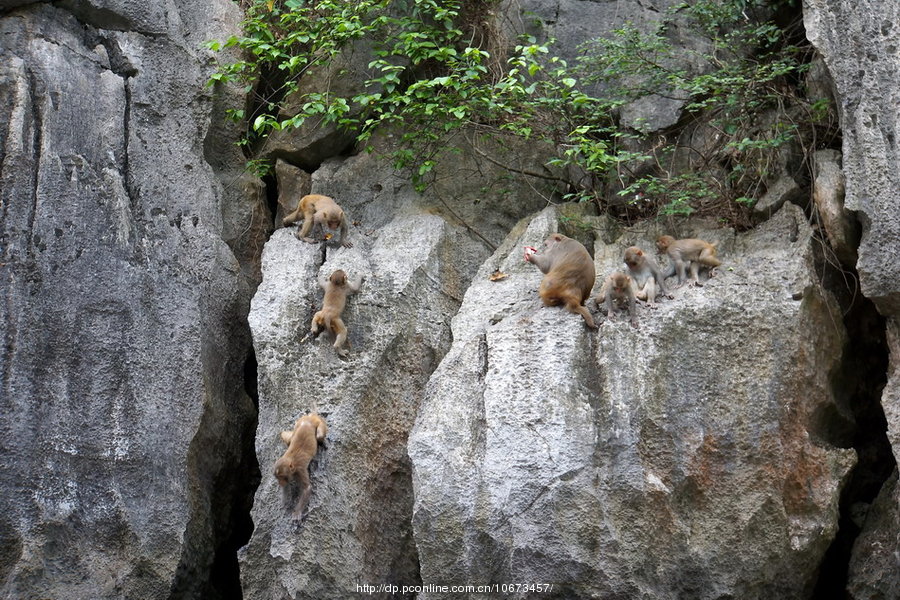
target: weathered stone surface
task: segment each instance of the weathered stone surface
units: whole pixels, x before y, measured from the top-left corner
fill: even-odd
[[[813,156],[814,168],[813,197],[820,223],[825,230],[826,236],[839,261],[843,264],[851,266],[855,265],[857,260],[857,248],[859,241],[859,228],[855,216],[844,209],[845,184],[841,165],[841,154],[833,150],[819,150]]]
[[[423,583],[553,582],[555,594],[568,597],[640,598],[809,597],[821,559],[836,530],[838,500],[842,482],[855,461],[855,452],[829,446],[815,429],[813,415],[833,402],[827,376],[839,357],[845,333],[830,317],[836,306],[818,285],[811,258],[811,232],[799,207],[788,205],[756,231],[735,238],[728,230],[690,232],[720,241],[720,274],[701,288],[680,288],[656,310],[640,309],[640,329],[634,331],[623,318],[604,323],[596,335],[585,328],[582,320],[560,309],[541,307],[536,292],[541,273],[521,260],[521,246],[536,245],[555,228],[555,213],[550,209],[516,228],[478,272],[453,323],[453,345],[430,380],[408,447],[413,466],[415,499],[413,524]],[[620,259],[623,248],[635,243],[650,249],[653,232],[628,232],[612,246],[597,242],[598,282]],[[485,277],[498,268],[510,276],[492,283]]]
[[[311,192],[311,177],[309,173],[278,158],[275,169],[278,186],[278,208],[275,218],[275,223],[280,226],[284,217],[296,210],[301,198]]]
[[[900,261],[896,261],[896,253],[885,249],[896,249],[900,234],[900,213],[897,209],[900,190],[900,120],[897,109],[900,104],[900,51],[900,3],[889,0],[804,0],[804,21],[808,37],[821,53],[834,81],[843,135],[843,169],[846,180],[845,209],[857,212],[862,224],[862,235],[857,266],[863,294],[874,301],[884,316],[900,315]]]
[[[208,58],[197,49],[200,41],[232,32],[240,16],[231,2],[145,3],[109,2],[35,3],[3,15],[0,19],[0,261],[0,335],[3,339],[0,435],[2,506],[0,545],[3,549],[0,593],[5,598],[122,598],[217,597],[216,581],[210,582],[209,567],[233,540],[235,501],[253,484],[252,465],[244,463],[245,447],[255,425],[255,408],[244,390],[243,365],[251,345],[245,319],[252,283],[226,241],[223,184],[230,173],[207,160],[206,147],[227,146],[232,139],[207,140],[214,109],[205,82],[210,73]]]
[[[354,248],[329,249],[323,266],[321,248],[297,240],[288,229],[278,230],[264,248],[264,280],[254,298],[250,318],[260,371],[260,423],[256,446],[263,477],[253,509],[255,528],[252,541],[241,553],[242,579],[245,598],[345,598],[356,594],[356,584],[393,583],[411,585],[418,583],[418,566],[410,524],[412,493],[410,467],[405,447],[406,438],[416,416],[426,380],[450,344],[449,317],[456,312],[465,284],[479,261],[453,260],[465,234],[435,215],[410,215],[397,217],[369,237],[356,236]],[[306,410],[323,413],[329,425],[328,446],[313,464],[313,491],[309,516],[299,528],[283,509],[280,489],[270,471],[274,461],[285,449],[277,435]],[[338,358],[326,333],[316,343],[306,340],[312,312],[321,306],[321,292],[315,282],[317,271],[329,274],[336,268],[367,275],[360,293],[351,297],[344,315],[353,348],[348,362]]]
[[[900,489],[897,485],[896,470],[894,475],[886,482],[875,502],[871,505],[859,536],[854,543],[848,576],[848,591],[854,600],[884,600],[895,597],[900,589]],[[882,395],[882,404],[887,422],[887,435],[893,450],[895,460],[900,461],[900,323],[895,319],[887,319],[887,338],[890,354],[888,380]]]
[[[793,178],[787,175],[782,175],[769,185],[765,193],[759,199],[753,207],[754,216],[762,219],[770,217],[783,207],[785,203],[794,202],[802,198],[802,191]]]
[[[293,236],[293,228],[277,230],[264,250],[264,279],[253,301],[250,319],[259,367],[260,418],[256,450],[263,476],[253,508],[254,535],[240,557],[244,598],[344,598],[356,593],[356,584],[418,584],[418,562],[411,529],[412,479],[406,444],[427,380],[450,345],[450,322],[474,273],[519,218],[544,205],[544,189],[525,182],[500,180],[505,171],[469,150],[437,163],[435,185],[422,195],[386,161],[368,153],[324,162],[312,175],[310,192],[334,196],[352,224],[349,233],[353,249],[303,244]],[[310,515],[300,528],[293,526],[282,507],[281,494],[270,468],[284,449],[277,434],[307,409],[325,414],[329,425],[328,447],[313,464],[313,495]],[[367,275],[360,293],[351,297],[345,315],[353,348],[349,361],[339,360],[324,334],[316,344],[304,339],[314,311],[321,305],[322,293],[315,281],[318,272],[329,274],[336,268]],[[512,145],[490,151],[517,167],[539,154],[538,148]],[[291,187],[302,175],[285,164],[279,172],[279,189]],[[340,543],[319,544],[320,535]],[[390,134],[374,142],[389,145]]]

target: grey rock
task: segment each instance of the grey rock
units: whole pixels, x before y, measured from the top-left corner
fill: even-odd
[[[897,470],[884,485],[879,495],[869,509],[867,518],[860,534],[854,543],[851,560],[849,567],[847,592],[852,600],[885,600],[896,597],[900,586],[900,515],[900,492],[897,487]]]
[[[859,225],[854,215],[845,210],[844,204],[845,192],[844,177],[841,167],[841,154],[836,150],[819,150],[813,156],[814,170],[813,197],[820,223],[824,229],[828,240],[837,258],[841,263],[852,267],[857,261],[856,249],[859,243]]]
[[[244,462],[246,444],[253,434],[255,406],[244,390],[243,366],[251,345],[245,319],[253,282],[226,241],[223,183],[240,163],[208,160],[206,148],[233,143],[208,127],[220,117],[204,83],[211,72],[209,57],[197,49],[198,39],[227,35],[240,19],[235,6],[223,0],[186,5],[121,2],[30,4],[0,18],[0,208],[0,296],[2,399],[2,523],[0,529],[4,598],[45,597],[83,599],[123,598],[218,597],[208,569],[231,540],[241,496],[252,483],[253,465]]]
[[[300,199],[311,192],[311,177],[309,173],[278,158],[276,162],[275,170],[278,186],[278,208],[275,218],[275,223],[280,226],[285,216],[296,210]]]
[[[845,334],[832,318],[838,306],[819,286],[812,264],[811,231],[800,208],[789,204],[757,230],[737,237],[725,230],[690,232],[719,240],[724,264],[704,288],[679,288],[654,311],[642,307],[637,331],[621,318],[603,323],[599,333],[591,333],[579,318],[558,308],[542,307],[535,291],[542,275],[521,259],[521,246],[536,244],[556,227],[556,213],[550,209],[519,225],[478,272],[453,320],[453,344],[432,377],[408,444],[415,494],[413,525],[423,583],[555,582],[554,594],[569,597],[639,598],[808,597],[821,560],[836,532],[839,493],[856,453],[823,444],[808,426],[813,413],[832,403],[826,365],[835,365]],[[617,265],[627,244],[652,248],[652,237],[634,230],[612,245],[597,241],[594,252],[599,274]],[[510,275],[499,283],[485,280],[497,268]]]
[[[753,212],[755,217],[759,219],[769,218],[784,206],[785,203],[792,202],[798,203],[803,197],[803,193],[801,189],[793,178],[787,175],[783,175],[779,177],[767,187],[766,191],[753,206]]]
[[[250,321],[259,366],[260,415],[256,449],[263,476],[251,513],[256,527],[250,542],[239,554],[244,598],[345,598],[356,594],[357,584],[386,582],[413,585],[419,581],[417,558],[410,525],[412,494],[410,466],[404,445],[420,405],[425,382],[450,344],[449,316],[455,313],[465,286],[485,252],[469,260],[447,260],[466,240],[464,232],[434,215],[399,215],[369,237],[357,236],[354,248],[327,248],[323,265],[321,246],[298,241],[287,228],[276,231],[264,249],[262,283],[252,302]],[[292,521],[282,505],[281,492],[270,469],[284,448],[277,435],[307,410],[321,413],[328,422],[327,450],[321,450],[312,467],[313,492],[308,518],[301,524]],[[338,358],[326,333],[314,344],[307,334],[313,311],[320,307],[322,294],[314,280],[319,270],[327,275],[337,268],[367,276],[360,292],[350,297],[344,315],[353,349],[347,362]]]
[[[858,251],[857,269],[863,294],[874,301],[880,312],[887,316],[900,316],[900,265],[893,251],[900,239],[900,213],[897,209],[897,196],[900,189],[900,154],[896,140],[900,138],[900,121],[897,110],[900,99],[900,53],[900,3],[881,0],[805,0],[803,14],[807,35],[822,55],[834,81],[843,136],[843,169],[846,181],[845,209],[858,213],[862,226],[862,236]]]

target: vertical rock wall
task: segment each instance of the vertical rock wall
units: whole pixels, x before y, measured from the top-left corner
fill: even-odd
[[[888,341],[891,361],[882,403],[887,421],[887,433],[896,459],[900,460],[900,382],[900,339],[897,321],[900,316],[900,262],[897,258],[900,247],[900,94],[900,4],[893,0],[804,0],[804,18],[808,36],[822,55],[834,82],[843,134],[843,169],[846,182],[846,208],[856,213],[863,226],[857,264],[862,293],[873,301],[888,321]],[[871,508],[854,545],[848,583],[851,597],[859,600],[896,597],[900,588],[900,534],[896,528],[900,518],[900,497],[894,475]]]
[[[254,270],[240,239],[229,234],[240,214],[253,212],[252,184],[239,176],[242,161],[219,131],[211,143],[209,125],[215,118],[211,91],[203,86],[213,67],[200,43],[235,30],[240,15],[233,3],[74,1],[31,4],[0,14],[0,326],[2,509],[0,519],[0,593],[3,597],[116,598],[217,597],[208,576],[220,550],[235,542],[232,520],[234,502],[252,482],[252,465],[244,462],[246,439],[254,434],[255,408],[243,388],[244,363],[250,349],[246,318]],[[236,198],[240,188],[245,209],[222,207]]]

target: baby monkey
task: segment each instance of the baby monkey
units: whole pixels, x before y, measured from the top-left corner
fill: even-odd
[[[340,357],[346,358],[350,351],[344,347],[345,341],[349,347],[350,343],[347,337],[347,329],[341,317],[348,296],[359,291],[364,276],[358,275],[354,281],[348,282],[346,273],[340,269],[335,271],[326,279],[323,273],[319,275],[318,282],[325,292],[322,309],[313,316],[310,332],[316,338],[319,334],[322,326],[335,335],[334,347]]]
[[[692,281],[690,285],[702,286],[698,276],[700,266],[709,267],[709,277],[713,277],[715,273],[715,268],[722,264],[716,257],[716,247],[719,242],[709,243],[703,240],[690,238],[677,240],[671,236],[665,235],[658,238],[656,243],[659,255],[667,254],[670,260],[670,265],[663,277],[667,277],[677,272],[679,286],[683,284],[686,278],[686,268],[689,264]]]
[[[294,234],[297,238],[310,243],[316,243],[318,239],[309,236],[317,230],[321,232],[321,238],[327,241],[340,229],[341,236],[340,241],[341,246],[349,247],[353,245],[348,239],[347,230],[348,232],[347,221],[343,211],[333,199],[327,196],[314,194],[301,197],[297,209],[283,219],[283,225],[287,226],[303,219],[302,227]]]
[[[624,261],[628,269],[628,274],[633,282],[637,299],[646,301],[651,307],[655,307],[655,301],[658,295],[671,297],[666,289],[661,269],[653,258],[645,254],[639,247],[633,246],[626,249],[624,255]]]
[[[296,421],[293,430],[280,432],[280,437],[287,446],[287,451],[275,462],[274,473],[282,490],[284,508],[290,508],[299,493],[299,498],[294,506],[291,518],[302,521],[311,493],[311,486],[308,469],[308,465],[317,452],[319,443],[324,445],[327,428],[325,421],[318,414],[310,414],[302,417]]]
[[[615,308],[622,309],[628,308],[631,326],[637,328],[638,326],[636,311],[636,292],[633,280],[627,274],[617,271],[606,278],[598,294],[594,299],[599,309],[600,303],[605,303],[608,319],[612,321]]]

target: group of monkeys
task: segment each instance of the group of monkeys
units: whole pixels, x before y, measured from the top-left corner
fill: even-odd
[[[658,296],[672,297],[666,289],[665,279],[677,273],[679,285],[684,283],[688,266],[691,274],[691,285],[703,286],[699,279],[699,268],[709,268],[708,277],[714,276],[715,268],[722,264],[716,257],[716,244],[693,238],[678,239],[665,235],[658,238],[656,242],[658,253],[668,255],[670,262],[668,269],[663,272],[653,257],[644,253],[639,247],[633,246],[626,249],[624,254],[625,272],[615,271],[606,278],[594,300],[598,308],[602,303],[607,311],[607,319],[613,319],[615,308],[628,310],[632,327],[637,327],[636,300],[643,300],[653,307]],[[524,259],[538,267],[545,274],[538,291],[545,306],[562,306],[572,313],[580,314],[591,329],[597,328],[590,311],[584,306],[595,283],[594,263],[587,250],[580,242],[558,233],[546,238],[544,252],[539,254],[534,247],[525,246]]]
[[[626,249],[624,254],[625,272],[617,271],[606,277],[595,300],[596,306],[605,305],[608,319],[613,319],[615,308],[628,310],[632,327],[637,327],[636,300],[642,300],[653,306],[658,296],[670,296],[665,285],[665,278],[677,274],[679,285],[683,285],[690,267],[692,285],[700,285],[699,268],[708,268],[710,278],[721,263],[716,257],[716,244],[697,239],[678,239],[665,235],[658,238],[656,244],[659,255],[667,254],[671,263],[664,273],[655,260],[635,245]],[[561,306],[583,317],[588,327],[597,328],[591,313],[584,305],[595,283],[595,264],[584,244],[558,233],[546,238],[543,253],[530,246],[524,247],[524,259],[538,267],[544,275],[539,287],[539,295],[546,306]],[[280,432],[280,438],[287,446],[285,453],[276,461],[274,473],[282,489],[285,506],[294,506],[292,515],[295,520],[302,520],[311,492],[308,465],[325,439],[327,426],[323,418],[315,413],[298,418],[292,430]],[[334,348],[342,358],[348,356],[350,345],[342,315],[348,296],[359,291],[364,276],[359,275],[351,281],[340,268],[327,277],[319,275],[318,282],[325,292],[322,309],[314,313],[309,332],[315,337],[326,329],[335,336]],[[331,197],[320,195],[307,195],[300,199],[297,209],[283,219],[285,227],[303,219],[303,224],[295,234],[298,239],[311,243],[331,239],[339,230],[341,246],[352,247],[347,234],[348,227],[343,211]]]

